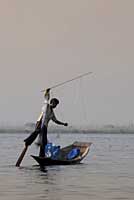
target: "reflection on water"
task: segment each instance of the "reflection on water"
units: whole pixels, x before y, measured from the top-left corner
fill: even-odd
[[[23,148],[23,139],[27,136],[24,134],[0,134],[0,144],[1,148],[0,155],[1,159],[0,164],[0,200],[20,200],[24,199],[31,200],[70,200],[74,199],[81,200],[103,200],[124,199],[133,200],[134,198],[134,148],[134,135],[121,135],[107,134],[109,135],[101,134],[64,134],[57,138],[55,134],[50,134],[49,139],[57,144],[61,144],[63,146],[70,144],[76,140],[93,142],[90,152],[83,162],[82,164],[66,166],[56,166],[46,167],[43,171],[30,156],[32,154],[37,154],[39,149],[33,144],[28,150],[28,152],[24,159],[20,168],[14,166],[19,155]]]

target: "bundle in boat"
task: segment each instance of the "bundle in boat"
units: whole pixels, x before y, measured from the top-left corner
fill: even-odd
[[[62,165],[77,164],[81,162],[86,156],[88,153],[90,149],[90,147],[92,143],[82,142],[74,142],[74,143],[70,145],[60,149],[59,153],[58,154],[54,159],[53,155],[52,157],[42,157],[31,155],[38,163],[41,166],[58,165]]]

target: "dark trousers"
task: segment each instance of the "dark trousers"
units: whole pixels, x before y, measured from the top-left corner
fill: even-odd
[[[40,137],[41,141],[39,142],[41,142],[40,146],[40,150],[39,155],[40,157],[44,157],[45,155],[45,146],[47,143],[47,127],[45,126],[43,126],[41,130],[36,129],[35,131],[31,133],[31,135],[27,137],[24,141],[26,145],[27,146],[28,146],[32,144],[39,134],[40,134]]]
[[[31,135],[27,137],[24,141],[26,146],[28,146],[32,144],[37,137],[40,132],[41,120],[40,121],[36,123],[35,131],[30,134]]]
[[[43,126],[40,133],[41,142],[39,156],[41,157],[45,157],[45,147],[47,144],[47,127],[45,126]]]
[[[26,145],[27,146],[31,145],[37,137],[39,133],[40,132],[36,130],[30,134],[31,135],[27,137],[24,141]]]

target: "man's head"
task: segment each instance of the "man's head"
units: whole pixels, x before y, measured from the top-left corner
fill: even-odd
[[[59,100],[55,98],[53,98],[50,100],[50,104],[52,108],[57,108],[55,107],[59,104]]]

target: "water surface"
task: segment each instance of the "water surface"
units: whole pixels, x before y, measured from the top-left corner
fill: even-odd
[[[133,200],[134,198],[134,135],[130,134],[59,134],[49,134],[49,140],[59,145],[65,146],[75,141],[84,141],[93,143],[90,151],[87,157],[83,160],[82,164],[67,166],[55,166],[47,167],[45,171],[41,171],[39,166],[30,156],[31,154],[38,155],[38,149],[34,144],[29,148],[20,168],[16,168],[15,164],[18,157],[23,148],[23,139],[28,135],[24,134],[4,134],[4,133],[0,135],[0,185],[0,200],[70,200],[74,199],[81,200]]]

